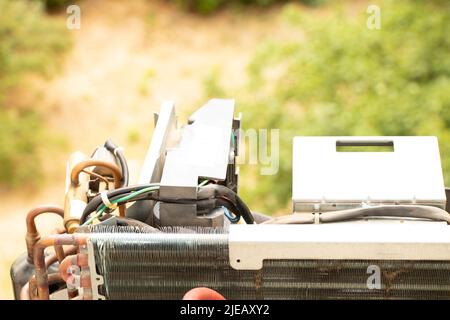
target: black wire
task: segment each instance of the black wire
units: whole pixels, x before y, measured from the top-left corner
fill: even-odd
[[[92,199],[87,205],[84,210],[82,215],[80,218],[80,222],[81,224],[85,222],[86,221],[88,216],[98,208],[103,202],[100,195],[98,195]],[[107,195],[108,199],[111,199],[118,195],[122,196],[131,192],[138,191],[144,188],[146,188],[151,186],[153,185],[137,185],[139,186],[134,186],[116,189],[107,192]]]
[[[251,212],[248,207],[240,197],[232,190],[225,186],[216,184],[211,184],[200,188],[199,192],[198,192],[200,196],[210,196],[219,197],[228,201],[236,207],[237,211],[233,212],[240,214],[243,218],[247,224],[254,224],[255,221]]]
[[[150,196],[149,193],[154,193],[155,191],[154,189],[153,191],[149,191],[148,193],[144,193],[137,196],[133,198],[129,199],[125,201],[121,201],[120,203],[116,203],[119,205],[126,204],[126,203],[138,201],[143,200],[159,200],[159,198],[157,197]],[[133,193],[134,192],[128,192],[130,193],[121,194],[114,196],[110,198],[108,197],[111,203],[112,202],[113,203],[119,199],[123,197]],[[103,201],[96,209],[95,211],[98,211],[103,204]]]
[[[180,199],[162,200],[166,203],[189,204],[196,204],[199,212],[205,211],[210,212],[212,208],[218,208],[224,206],[231,211],[237,215],[240,216],[238,207],[232,202],[226,198],[216,197],[218,198],[204,199]],[[152,190],[129,199],[124,201],[117,202],[118,205],[122,205],[130,202],[134,202],[143,200],[147,200],[162,201],[159,197],[154,195],[157,190]],[[128,192],[123,192],[119,194],[115,195],[108,196],[109,201],[114,203],[118,200],[135,192],[135,190]],[[98,212],[103,204],[103,202],[100,198],[100,201],[97,207],[85,215],[83,214],[80,220],[80,224],[84,223],[92,212],[96,211]],[[138,189],[141,189],[148,186],[143,186]],[[89,202],[92,203],[93,201]]]
[[[121,167],[122,175],[122,182],[121,187],[127,187],[129,183],[129,171],[126,159],[123,153],[120,149],[116,149],[119,147],[113,143],[111,139],[107,139],[104,145],[104,147],[114,155],[118,160]]]
[[[144,200],[162,201],[166,203],[187,204],[196,204],[199,211],[209,211],[214,208],[225,206],[230,210],[234,212],[238,212],[238,208],[231,202],[227,199],[220,198],[204,199],[196,200],[198,199],[179,199],[163,200],[154,194],[157,190],[152,190],[129,199],[124,201],[117,202],[117,204],[125,204],[130,202],[134,202]],[[131,195],[134,191],[132,192],[128,192],[117,195],[110,198],[108,197],[111,202],[114,202],[125,196]],[[101,202],[94,211],[99,211],[104,202]]]
[[[239,196],[233,191],[225,186],[213,184],[202,187],[200,187],[197,195],[197,199],[161,199],[155,194],[156,190],[149,191],[127,200],[119,203],[122,204],[143,200],[150,200],[161,201],[169,203],[190,204],[197,204],[198,207],[211,207],[223,205],[236,214],[241,216],[247,224],[254,224],[255,221],[251,212],[247,206]],[[108,199],[112,202],[147,187],[154,186],[151,184],[143,185],[117,189],[109,191],[107,194]],[[100,195],[98,195],[90,201],[86,207],[80,219],[80,224],[83,224],[91,213],[99,210],[103,202]],[[220,198],[223,202],[217,202]]]
[[[236,196],[237,203],[236,206],[240,209],[241,209],[240,211],[244,213],[243,217],[247,224],[254,224],[255,222],[254,218],[249,208],[248,207],[239,196]]]

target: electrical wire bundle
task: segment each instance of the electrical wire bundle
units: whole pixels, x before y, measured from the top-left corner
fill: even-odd
[[[246,204],[242,200],[235,192],[225,186],[214,184],[206,184],[205,180],[198,186],[197,199],[161,199],[158,194],[159,188],[159,184],[152,183],[143,185],[120,188],[102,193],[91,200],[86,207],[80,219],[80,224],[85,225],[91,224],[95,219],[100,218],[103,214],[109,210],[113,210],[119,205],[142,200],[150,200],[181,204],[196,204],[198,212],[205,213],[217,208],[223,208],[225,216],[234,224],[242,217],[248,225],[255,223],[253,216]]]

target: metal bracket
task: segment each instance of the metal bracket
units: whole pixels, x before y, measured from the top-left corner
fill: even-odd
[[[104,280],[102,276],[97,273],[95,261],[95,257],[93,245],[89,238],[88,240],[87,238],[88,263],[90,272],[91,281],[92,297],[93,300],[106,300],[105,296],[99,294],[98,290],[98,286],[102,285],[104,284]]]

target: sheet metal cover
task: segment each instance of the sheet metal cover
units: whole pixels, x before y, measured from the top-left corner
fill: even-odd
[[[181,134],[181,138],[177,146],[167,151],[166,159],[161,182],[162,185],[174,186],[196,186],[198,182],[198,177],[205,177],[213,179],[225,180],[229,159],[230,143],[234,110],[234,100],[226,99],[210,99],[208,103],[194,113],[190,118],[192,123],[183,127]]]
[[[379,223],[340,223],[293,225],[231,225],[229,236],[229,255],[230,265],[236,270],[257,270],[263,268],[263,260],[399,260],[422,261],[450,261],[450,228],[446,223],[425,221],[409,223],[389,222]]]
[[[423,137],[295,137],[293,145],[293,202],[295,211],[316,211],[319,204],[352,204],[356,207],[364,203],[413,203],[431,205],[445,208],[446,198],[437,138],[421,136]],[[367,150],[361,151],[340,152],[338,147],[342,145],[359,147],[368,145]],[[393,150],[380,152],[370,151],[370,146],[391,146]],[[326,210],[332,210],[329,206],[325,205]]]

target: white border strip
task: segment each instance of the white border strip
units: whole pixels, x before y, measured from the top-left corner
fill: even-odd
[[[270,259],[288,259],[295,260],[299,259],[378,260],[450,260],[450,226],[444,223],[436,222],[394,223],[371,223],[346,223],[299,225],[231,225],[229,237],[229,254],[230,264],[234,269],[243,270],[257,270],[263,268],[263,260]]]

